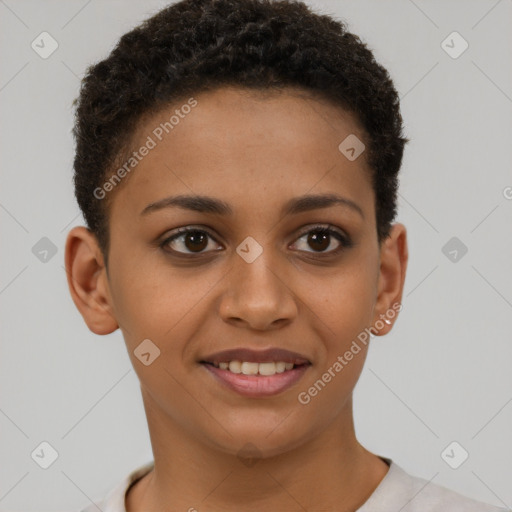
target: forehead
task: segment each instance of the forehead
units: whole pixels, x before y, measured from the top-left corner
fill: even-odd
[[[144,146],[151,147],[130,172],[126,183],[120,189],[112,210],[135,211],[139,214],[147,204],[173,194],[196,194],[214,196],[253,210],[255,206],[270,208],[279,207],[290,198],[308,193],[338,192],[358,203],[371,207],[373,192],[364,153],[354,161],[350,161],[339,149],[339,144],[351,135],[363,141],[364,133],[356,117],[327,101],[314,98],[305,91],[293,89],[263,92],[232,87],[223,87],[176,102],[142,121],[134,137],[133,150],[136,151]]]

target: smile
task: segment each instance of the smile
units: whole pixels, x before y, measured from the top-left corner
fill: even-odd
[[[253,375],[262,375],[269,376],[278,373],[282,373],[293,368],[295,364],[279,361],[281,362],[264,362],[260,363],[254,362],[243,362],[235,360],[228,362],[212,363],[217,367],[223,370],[228,370],[232,373],[236,374]]]
[[[254,362],[243,362],[235,360],[230,362],[208,363],[203,363],[203,365],[216,380],[229,389],[245,396],[257,398],[258,397],[264,397],[273,396],[283,392],[292,386],[300,380],[309,367],[311,363],[305,363],[296,365],[289,362],[275,361],[258,363]]]

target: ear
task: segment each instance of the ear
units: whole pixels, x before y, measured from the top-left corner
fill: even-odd
[[[68,286],[73,300],[90,330],[96,334],[103,335],[111,333],[119,327],[113,313],[112,303],[104,259],[95,236],[88,228],[79,226],[74,228],[68,233],[65,250],[65,262]]]
[[[401,302],[406,273],[408,258],[407,235],[405,226],[400,223],[394,223],[390,232],[390,236],[382,242],[380,254],[380,270],[378,284],[377,300],[375,306],[373,320],[371,325],[375,326],[376,322],[384,327],[378,329],[377,335],[381,336],[386,334],[391,330],[401,308]],[[383,319],[388,319],[390,323],[385,323]]]

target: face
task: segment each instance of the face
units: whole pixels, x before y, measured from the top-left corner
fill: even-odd
[[[182,430],[206,445],[233,454],[250,442],[264,455],[278,454],[315,438],[333,422],[343,426],[351,423],[351,395],[363,366],[368,345],[359,342],[359,351],[348,360],[344,356],[358,337],[401,297],[405,267],[400,265],[395,236],[383,250],[377,243],[374,197],[364,153],[351,161],[337,147],[351,133],[364,141],[364,135],[355,118],[338,108],[294,90],[264,95],[231,87],[195,95],[196,105],[189,109],[177,104],[144,121],[136,134],[136,149],[152,139],[155,144],[139,162],[113,197],[110,215],[109,279],[103,272],[109,313],[122,330],[130,357],[141,384],[146,410],[150,409],[154,419]],[[177,108],[181,115],[168,134],[162,127]],[[229,354],[221,352],[241,349],[249,351]]]

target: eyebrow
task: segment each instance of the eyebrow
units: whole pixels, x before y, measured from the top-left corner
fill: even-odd
[[[165,198],[149,204],[141,211],[141,216],[166,208],[175,207],[202,213],[207,213],[228,216],[233,215],[233,210],[229,204],[221,200],[212,197],[199,195],[179,195]],[[281,215],[285,215],[296,214],[312,210],[330,207],[336,205],[342,205],[356,211],[364,219],[365,217],[362,208],[355,202],[347,198],[334,194],[318,194],[316,195],[306,195],[294,198],[288,201],[282,208]]]

